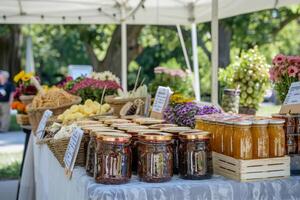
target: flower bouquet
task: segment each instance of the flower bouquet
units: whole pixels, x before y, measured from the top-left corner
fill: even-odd
[[[81,97],[82,98],[82,102],[84,102],[89,99],[93,101],[101,102],[101,97],[105,87],[105,95],[112,95],[116,94],[118,89],[122,89],[119,83],[119,81],[114,75],[109,72],[103,72],[101,73],[93,73],[90,77],[86,77],[82,76],[77,78],[78,79],[68,81],[63,85],[64,89],[70,93]]]
[[[15,74],[14,81],[17,85],[16,89],[16,93],[15,96],[19,96],[16,98],[18,99],[26,105],[30,104],[32,102],[33,98],[38,92],[37,88],[31,83],[31,78],[35,75],[32,73],[27,73],[23,70],[16,75]]]
[[[193,128],[195,127],[195,116],[198,115],[204,115],[216,113],[221,113],[221,110],[216,107],[212,105],[201,105],[197,103],[191,101],[191,99],[187,99],[178,95],[172,95],[174,96],[170,98],[170,104],[166,109],[164,112],[164,118],[168,123],[172,123],[176,124],[180,126],[187,126]]]
[[[280,100],[283,102],[284,101],[290,87],[291,83],[295,82],[300,81],[300,56],[287,56],[280,54],[276,56],[275,56],[272,62],[272,66],[269,72],[271,81],[274,85],[275,90],[276,90]]]
[[[184,95],[193,96],[193,93],[192,80],[190,75],[189,72],[186,72],[180,69],[171,69],[164,67],[158,67],[154,68],[155,78],[150,85],[149,89],[151,94],[154,95],[159,85],[160,86],[169,86],[172,90],[173,92]]]

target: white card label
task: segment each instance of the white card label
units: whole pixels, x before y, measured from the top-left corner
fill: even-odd
[[[170,96],[172,93],[170,88],[169,87],[165,87],[159,86],[156,93],[155,98],[153,105],[152,112],[161,113],[163,112],[164,108],[168,105]]]
[[[53,112],[49,110],[46,110],[43,114],[43,115],[40,121],[37,129],[36,132],[38,139],[40,139],[40,140],[44,137],[45,129],[47,122],[51,116],[52,116]]]
[[[73,171],[74,165],[76,160],[80,145],[83,136],[83,132],[82,129],[78,128],[75,128],[73,131],[72,135],[68,144],[67,150],[66,150],[64,158],[65,168],[67,171],[71,173]]]
[[[295,82],[293,83],[292,83],[290,87],[287,95],[284,102],[284,105],[287,105],[300,104],[300,82]]]

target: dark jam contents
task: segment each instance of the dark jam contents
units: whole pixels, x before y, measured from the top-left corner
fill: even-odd
[[[126,134],[118,133],[114,133],[104,134],[102,133],[97,135],[97,143],[95,161],[95,180],[97,183],[110,184],[120,184],[128,182],[131,177],[131,160],[132,158],[130,144],[130,135]]]
[[[168,181],[172,178],[173,174],[173,157],[172,138],[172,134],[162,133],[144,133],[146,134],[139,135],[137,144],[138,150],[138,173],[140,181],[149,182],[164,182]]]
[[[96,141],[96,136],[94,132],[90,133],[90,140],[88,144],[87,150],[86,165],[86,171],[87,175],[93,177],[94,175],[95,157]]]
[[[211,177],[210,165],[211,153],[209,142],[210,140],[210,136],[208,132],[195,132],[193,133],[183,133],[179,134],[180,143],[179,148],[179,163],[180,167],[179,168],[180,176],[185,179],[191,179],[195,180],[200,179],[206,179]]]

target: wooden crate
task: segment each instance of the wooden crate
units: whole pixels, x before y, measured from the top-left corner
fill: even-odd
[[[213,152],[213,165],[214,173],[221,175],[228,178],[243,182],[246,182],[262,180],[279,179],[286,178],[290,176],[290,158],[289,156],[274,158],[261,159],[245,160],[241,160],[221,154]]]

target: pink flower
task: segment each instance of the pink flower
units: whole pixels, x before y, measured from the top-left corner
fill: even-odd
[[[288,67],[288,73],[289,77],[296,77],[298,72],[298,68],[295,66],[292,66]]]
[[[287,59],[285,55],[281,54],[279,54],[275,56],[273,60],[273,64],[276,65],[278,65],[283,64],[286,60]]]
[[[154,73],[159,74],[164,72],[165,71],[165,67],[163,67],[159,66],[159,67],[154,68]]]
[[[288,56],[287,59],[290,65],[293,65],[300,66],[300,56]]]

